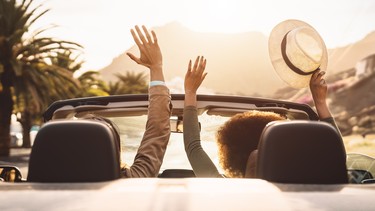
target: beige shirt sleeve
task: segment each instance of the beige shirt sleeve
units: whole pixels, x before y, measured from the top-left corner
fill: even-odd
[[[158,177],[159,172],[170,137],[170,118],[172,105],[169,90],[166,86],[158,85],[149,88],[149,97],[148,118],[144,135],[135,157],[133,165],[128,168],[122,169],[122,175],[129,178],[136,177]]]

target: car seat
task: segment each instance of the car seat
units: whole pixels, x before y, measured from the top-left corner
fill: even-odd
[[[59,120],[48,122],[42,126],[37,135],[30,155],[29,166],[27,181],[34,182],[94,182],[114,180],[120,178],[120,171],[119,150],[114,130],[109,125],[99,121],[82,119],[80,120]]]
[[[348,183],[346,164],[346,154],[342,138],[333,126],[324,122],[300,120],[295,120],[291,121],[277,121],[269,123],[265,128],[262,133],[258,147],[258,153],[256,171],[256,177],[269,181],[279,183],[321,184],[337,184]]]
[[[187,169],[167,169],[162,172],[162,173],[157,176],[160,178],[187,178],[196,177],[196,176],[193,170]]]

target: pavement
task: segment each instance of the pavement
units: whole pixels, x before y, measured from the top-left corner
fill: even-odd
[[[31,148],[11,148],[9,157],[0,157],[0,165],[10,165],[18,167],[20,169],[23,178],[27,178],[28,168],[29,158],[31,150]]]

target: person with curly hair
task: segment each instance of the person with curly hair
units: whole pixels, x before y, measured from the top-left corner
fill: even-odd
[[[196,96],[197,90],[207,75],[205,71],[206,61],[203,57],[197,57],[193,66],[190,60],[184,81],[185,96],[183,120],[184,130],[184,143],[186,152],[190,163],[197,177],[234,177],[238,178],[247,177],[255,177],[255,172],[246,173],[246,165],[250,155],[253,160],[251,160],[254,170],[256,165],[257,147],[262,131],[269,122],[281,120],[286,120],[284,116],[273,112],[259,111],[253,110],[235,115],[222,125],[217,132],[217,140],[219,151],[219,159],[221,167],[224,171],[224,175],[220,174],[218,170],[214,164],[201,146],[200,133],[197,111],[197,103]],[[323,77],[325,72],[318,70],[312,75],[310,82],[310,88],[318,113],[320,120],[331,124],[339,131],[329,110],[326,102],[327,86]]]
[[[266,125],[270,122],[280,120],[285,120],[285,118],[279,114],[271,112],[253,110],[235,115],[222,125],[217,132],[217,142],[219,150],[219,161],[222,168],[225,172],[225,176],[230,177],[242,178],[246,169],[246,163],[251,152],[257,149],[261,134]]]

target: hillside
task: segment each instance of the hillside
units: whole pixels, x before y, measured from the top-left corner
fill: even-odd
[[[375,133],[375,68],[375,54],[373,54],[356,63],[355,68],[350,69],[333,74],[327,79],[328,87],[328,100],[330,109],[335,118],[338,125],[343,135],[356,134],[360,134],[364,136],[371,133]],[[282,98],[296,102],[305,103],[314,106],[314,105],[309,89],[294,90],[288,87],[278,90],[274,96],[274,97],[279,99]]]
[[[353,43],[343,47],[328,50],[329,56],[329,63],[328,72],[338,72],[347,70],[355,67],[356,63],[370,55],[375,54],[375,32],[372,32],[365,37],[361,40],[355,43]]]
[[[177,77],[183,78],[184,77],[189,59],[194,59],[199,55],[204,55],[207,59],[207,69],[208,75],[202,86],[215,91],[216,93],[252,95],[256,93],[262,95],[270,95],[278,88],[284,86],[283,82],[280,80],[274,71],[268,56],[268,41],[266,36],[258,32],[252,32],[236,34],[228,34],[200,33],[191,31],[176,23],[173,23],[159,28],[155,28],[162,51],[163,55],[166,80],[172,80]],[[110,65],[100,70],[104,80],[111,80],[115,79],[113,73],[117,72],[132,71],[136,72],[141,71],[145,71],[145,69],[135,64],[125,53],[114,59]],[[132,52],[137,54],[135,46],[127,51]]]

